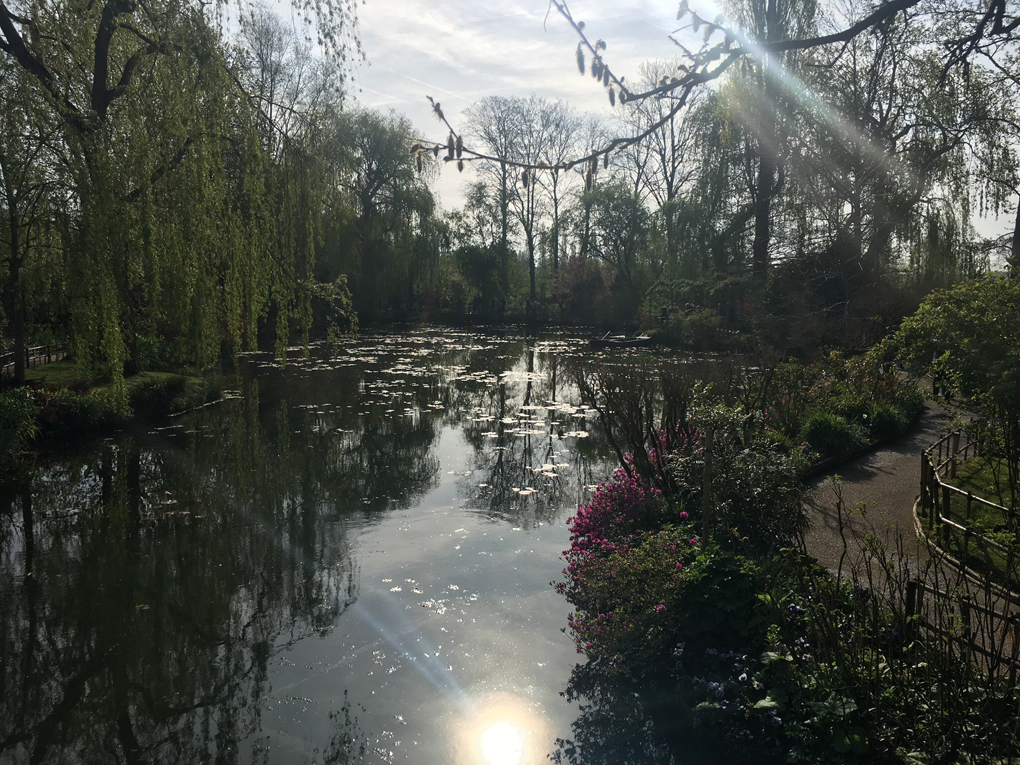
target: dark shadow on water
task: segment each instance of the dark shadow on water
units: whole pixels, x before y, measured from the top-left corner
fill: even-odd
[[[583,486],[606,469],[597,439],[563,435],[588,429],[570,388],[558,376],[555,346],[527,345],[522,338],[420,333],[414,336],[380,335],[353,345],[336,358],[321,350],[308,360],[296,356],[284,370],[260,355],[243,360],[234,396],[146,432],[125,432],[39,457],[12,482],[0,486],[0,763],[159,762],[268,762],[271,742],[261,726],[271,699],[270,672],[296,643],[326,636],[357,600],[362,587],[355,533],[421,501],[438,483],[443,433],[458,432],[474,470],[463,486],[469,507],[491,519],[526,526],[552,521],[581,498]],[[365,758],[367,737],[343,688],[338,687],[318,761],[352,764]],[[554,480],[543,466],[562,463],[564,476]]]

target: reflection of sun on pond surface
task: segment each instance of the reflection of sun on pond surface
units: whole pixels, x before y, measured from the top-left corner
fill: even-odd
[[[499,722],[487,727],[481,737],[481,754],[484,761],[493,765],[518,765],[523,755],[524,735],[518,728],[505,722]]]
[[[570,736],[580,710],[561,695],[577,658],[573,644],[561,631],[570,607],[549,585],[563,567],[560,553],[569,543],[565,520],[610,471],[609,447],[570,380],[567,360],[589,353],[581,341],[530,342],[519,337],[441,330],[366,335],[335,353],[317,346],[306,359],[296,350],[284,369],[266,353],[245,356],[229,399],[146,430],[140,427],[42,452],[0,490],[0,764],[99,762],[326,764],[524,765],[546,761],[558,738]]]
[[[545,761],[550,750],[549,727],[544,715],[536,708],[519,698],[507,695],[495,695],[484,699],[476,710],[466,721],[458,743],[457,765],[528,765]]]

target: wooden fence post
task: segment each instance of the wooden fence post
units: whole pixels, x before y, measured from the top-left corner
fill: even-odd
[[[965,516],[966,520],[966,529],[964,535],[964,562],[969,558],[969,541],[971,533],[972,507],[973,494],[971,492],[967,492],[967,496]]]
[[[942,485],[942,506],[941,517],[947,520],[951,520],[951,494],[948,486]],[[948,524],[942,522],[943,536],[943,541],[944,545],[948,546],[950,533],[950,528]]]
[[[933,519],[931,509],[932,503],[930,474],[931,468],[927,453],[922,450],[921,459],[921,475],[920,498],[921,509],[927,516],[929,530],[933,529]]]
[[[926,491],[927,509],[929,520],[929,530],[934,532],[936,525],[936,515],[937,499],[935,491],[937,485],[934,478],[934,468],[930,461],[926,460]]]

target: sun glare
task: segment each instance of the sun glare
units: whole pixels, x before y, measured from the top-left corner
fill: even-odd
[[[455,740],[457,753],[453,761],[459,765],[532,765],[546,760],[550,734],[547,722],[539,707],[509,694],[487,694],[477,700],[474,709],[462,719]]]
[[[481,752],[485,765],[520,765],[523,756],[524,736],[518,727],[505,722],[497,722],[486,727],[481,736]]]

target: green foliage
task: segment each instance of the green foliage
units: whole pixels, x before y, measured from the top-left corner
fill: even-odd
[[[984,403],[1007,407],[1014,411],[1020,406],[1020,370],[1017,360],[1020,356],[1020,281],[1004,278],[1000,275],[989,275],[983,278],[963,283],[949,289],[934,292],[924,301],[915,314],[905,319],[892,341],[902,361],[926,369],[934,367],[945,372],[958,393]]]
[[[882,403],[876,403],[871,405],[867,414],[869,431],[874,440],[886,440],[901,434],[906,431],[912,421],[909,408]]]
[[[766,386],[764,412],[768,425],[788,437],[807,443],[824,457],[843,457],[868,443],[896,437],[907,431],[924,411],[924,397],[912,380],[900,380],[892,368],[881,363],[881,351],[848,358],[833,353],[823,361],[807,366],[789,364],[779,367]]]
[[[863,433],[843,416],[831,412],[815,411],[808,415],[802,427],[801,438],[826,457],[845,457],[864,444]]]
[[[214,382],[187,376],[174,374],[157,374],[143,373],[129,380],[128,397],[132,413],[147,420],[192,409],[216,399],[219,393],[218,389]]]
[[[751,555],[760,556],[776,548],[793,544],[803,529],[805,521],[802,505],[803,493],[796,462],[782,446],[756,432],[745,433],[741,427],[741,419],[730,412],[718,410],[709,425],[715,431],[712,452],[712,483],[713,501],[711,524],[729,529]],[[690,508],[702,504],[705,460],[702,435],[692,448],[679,448],[667,457],[668,468],[676,482],[679,494]]]
[[[745,559],[712,546],[704,549],[688,525],[667,524],[658,530],[641,534],[626,542],[620,540],[614,552],[587,562],[584,572],[585,588],[572,591],[571,600],[579,610],[569,621],[579,648],[610,672],[632,678],[646,677],[668,658],[678,643],[689,642],[700,647],[735,644],[748,632],[748,617],[754,604],[754,567]]]
[[[34,401],[27,388],[0,391],[0,474],[11,467],[19,454],[23,445],[29,441],[36,434],[36,409]]]
[[[79,434],[97,430],[123,417],[125,412],[119,398],[112,389],[92,391],[88,393],[77,393],[65,388],[43,389],[35,391],[34,396],[38,410],[36,415],[41,436],[48,437],[67,434]]]
[[[688,313],[681,311],[675,311],[668,316],[665,326],[652,331],[657,340],[669,346],[687,348],[702,351],[716,351],[728,348],[732,343],[732,337],[723,329],[723,319],[717,312],[707,308],[697,308]]]
[[[984,414],[987,442],[1005,460],[1012,497],[1020,497],[1020,309],[1020,281],[994,274],[948,289],[932,293],[914,314],[906,319],[890,343],[904,362],[918,369],[930,370],[952,391],[965,397]]]

